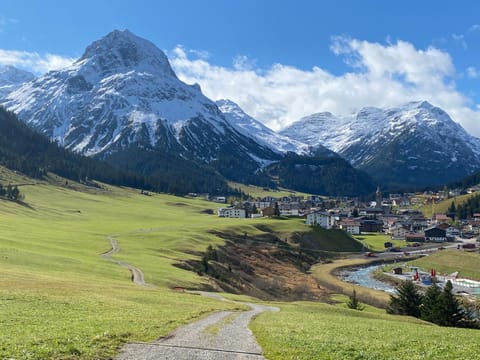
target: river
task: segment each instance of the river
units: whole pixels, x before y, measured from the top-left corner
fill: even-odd
[[[372,277],[372,273],[384,265],[371,265],[371,266],[355,268],[351,269],[345,270],[340,274],[342,280],[359,285],[365,287],[392,293],[395,291],[394,287],[387,283],[377,280]]]

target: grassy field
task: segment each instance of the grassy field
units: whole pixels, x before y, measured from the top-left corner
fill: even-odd
[[[432,217],[432,210],[437,214],[441,214],[446,213],[452,202],[454,202],[456,206],[464,203],[471,197],[476,194],[464,194],[466,195],[461,195],[448,199],[446,199],[434,205],[433,209],[431,204],[427,205],[423,205],[418,208],[426,217]]]
[[[179,293],[170,289],[175,286],[196,287],[208,284],[208,280],[192,272],[185,271],[171,265],[188,259],[193,259],[209,245],[221,244],[222,240],[213,235],[211,231],[255,235],[274,232],[281,238],[289,238],[293,232],[309,231],[301,219],[282,220],[266,219],[244,220],[219,218],[206,212],[215,209],[217,205],[200,200],[161,195],[145,196],[136,191],[105,186],[98,189],[70,183],[67,187],[42,184],[20,186],[25,198],[25,205],[0,200],[0,359],[112,359],[123,343],[130,341],[150,341],[169,332],[182,324],[193,321],[213,311],[241,306],[186,293]],[[263,316],[256,320],[252,327],[271,359],[341,358],[356,353],[352,358],[367,358],[368,336],[375,329],[390,334],[386,327],[397,328],[400,333],[411,334],[411,320],[385,318],[385,314],[355,313],[341,307],[304,303],[300,304],[281,304],[282,312]],[[149,287],[142,287],[131,283],[129,271],[99,256],[110,248],[108,235],[116,236],[121,251],[113,256],[143,269]],[[469,348],[463,341],[464,332],[420,325],[429,338],[446,334],[449,351],[454,351],[458,345],[448,340],[456,333],[463,348],[458,354],[468,354]],[[326,344],[318,340],[352,337],[352,331],[346,327],[347,323],[363,336],[339,348],[335,341]],[[2,182],[27,184],[32,182],[11,173],[1,171]],[[329,273],[328,268],[314,269],[317,276],[332,281],[340,281]],[[404,348],[401,340],[388,343],[397,352]],[[55,179],[57,185],[66,185],[63,179]],[[423,344],[417,343],[416,351],[423,351]],[[383,348],[371,350],[376,354]],[[335,323],[345,325],[338,328]]]
[[[426,257],[418,259],[412,262],[412,264],[428,271],[432,268],[436,269],[437,273],[442,274],[449,274],[458,271],[460,277],[465,277],[480,281],[480,253],[465,252],[461,250],[444,250],[435,252]]]
[[[428,324],[413,318],[388,315],[384,312],[364,310],[358,311],[325,304],[311,303],[294,303],[290,304],[280,304],[281,311],[276,313],[265,313],[256,318],[251,326],[268,359],[275,360],[332,359],[379,359],[411,360],[464,359],[480,359],[477,341],[479,331],[473,330],[444,328]]]
[[[305,193],[281,188],[277,189],[270,189],[252,185],[247,185],[233,182],[229,182],[229,186],[233,188],[238,189],[254,198],[262,198],[270,196],[277,198],[289,196],[304,196],[305,198],[310,195]]]
[[[215,209],[215,205],[204,201],[163,195],[145,196],[136,191],[105,186],[101,189],[87,188],[70,182],[69,188],[42,184],[20,186],[25,198],[25,205],[0,200],[0,344],[0,358],[35,359],[55,358],[59,359],[80,358],[87,359],[112,357],[122,343],[133,340],[149,341],[166,334],[180,325],[212,311],[239,306],[170,290],[173,286],[196,287],[209,283],[206,279],[171,265],[184,260],[194,258],[209,245],[221,244],[222,240],[211,234],[210,230],[256,234],[264,233],[257,227],[259,220],[221,219],[214,215],[207,215],[205,210]],[[121,251],[114,256],[141,268],[150,287],[144,288],[131,283],[129,271],[99,256],[111,248],[107,236],[113,234],[118,241]],[[300,220],[282,221],[264,219],[260,221],[284,237],[293,230],[306,229]],[[3,171],[2,181],[25,184],[33,182]],[[65,184],[64,180],[58,179],[58,184]]]
[[[368,247],[370,251],[385,251],[384,242],[392,242],[393,246],[403,247],[407,245],[407,242],[400,240],[391,240],[391,237],[389,235],[377,233],[369,233],[367,234],[355,235],[355,238],[359,240]]]

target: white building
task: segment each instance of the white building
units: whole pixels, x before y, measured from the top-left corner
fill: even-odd
[[[281,209],[280,211],[280,215],[283,216],[299,216],[299,210],[297,207],[296,209],[292,208],[290,209]]]
[[[345,231],[350,234],[355,235],[359,235],[360,233],[360,222],[358,221],[346,219],[345,220],[341,220],[339,223],[339,228]]]
[[[245,209],[239,209],[231,207],[227,208],[219,208],[217,213],[219,217],[234,218],[246,218],[246,213]]]
[[[336,219],[337,218],[333,215],[327,213],[321,212],[315,212],[307,215],[306,225],[317,225],[321,227],[326,229],[330,229],[334,227]]]

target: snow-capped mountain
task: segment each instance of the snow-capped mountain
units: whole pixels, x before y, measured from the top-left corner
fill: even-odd
[[[457,123],[453,121],[445,111],[426,102],[427,101],[409,103],[402,106],[385,109],[373,108],[364,108],[357,113],[341,118],[328,113],[320,113],[305,117],[283,130],[282,134],[313,146],[322,145],[338,153],[358,168],[366,171],[378,181],[394,185],[428,185],[439,184],[463,177],[480,169],[480,140],[470,135]]]
[[[304,155],[309,153],[309,146],[300,142],[279,134],[270,129],[260,122],[244,112],[239,105],[230,100],[223,99],[215,102],[224,115],[229,124],[242,134],[271,149],[276,152],[281,153],[293,152],[295,153]]]
[[[240,133],[227,122],[215,103],[203,95],[198,85],[188,85],[179,80],[172,69],[165,54],[152,43],[129,32],[116,30],[88,46],[81,58],[66,68],[56,71],[52,71],[9,94],[3,102],[3,106],[17,114],[19,118],[67,148],[89,156],[95,155],[107,159],[115,154],[116,162],[121,163],[119,153],[127,151],[140,151],[168,153],[176,157],[213,164],[221,168],[222,158],[234,155],[242,165],[236,169],[253,172],[269,161],[279,160],[279,156],[269,148],[259,144]],[[147,173],[150,166],[137,165],[138,155],[129,155],[129,162],[135,162],[134,169],[143,166]]]
[[[0,99],[4,98],[7,94],[13,91],[19,87],[23,84],[30,81],[36,77],[32,73],[22,70],[16,68],[12,66],[0,66]]]
[[[219,103],[225,113],[220,110],[217,104],[203,95],[198,85],[188,85],[178,79],[164,53],[152,43],[129,32],[116,30],[88,46],[81,58],[66,68],[48,73],[11,92],[0,103],[29,125],[65,147],[79,153],[104,159],[114,165],[135,172],[154,176],[162,183],[167,183],[173,193],[188,188],[192,191],[217,191],[225,185],[225,178],[240,182],[261,185],[274,185],[273,179],[281,185],[288,185],[313,192],[319,191],[338,195],[369,192],[372,187],[370,179],[332,152],[321,147],[314,152],[309,151],[308,146],[276,134],[247,115],[232,103],[226,101]],[[297,168],[302,168],[305,182],[296,175]],[[272,174],[267,168],[277,164]],[[347,180],[338,178],[347,173]],[[192,188],[192,178],[197,186]]]

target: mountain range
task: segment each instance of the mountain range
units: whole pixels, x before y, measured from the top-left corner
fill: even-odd
[[[394,187],[418,187],[444,184],[452,180],[461,178],[478,171],[480,164],[480,139],[470,135],[443,110],[425,101],[419,101],[385,109],[368,107],[346,117],[337,117],[330,113],[319,113],[302,118],[281,132],[282,134],[312,146],[325,146],[350,161],[353,166],[366,172],[379,182]]]
[[[278,134],[247,114],[231,100],[212,101],[203,94],[198,84],[187,85],[177,77],[164,53],[152,43],[129,32],[115,30],[88,46],[81,57],[68,67],[38,77],[12,68],[0,73],[0,104],[17,115],[20,120],[65,148],[84,155],[104,160],[122,169],[176,183],[185,191],[212,191],[222,188],[226,180],[268,186],[281,185],[304,191],[334,195],[359,195],[373,191],[375,183],[390,186],[428,186],[453,180],[472,173],[480,166],[480,140],[469,135],[442,110],[426,102],[411,103],[390,109],[366,108],[348,117],[337,117],[329,113],[315,114],[301,119]],[[180,185],[187,178],[192,180]]]

